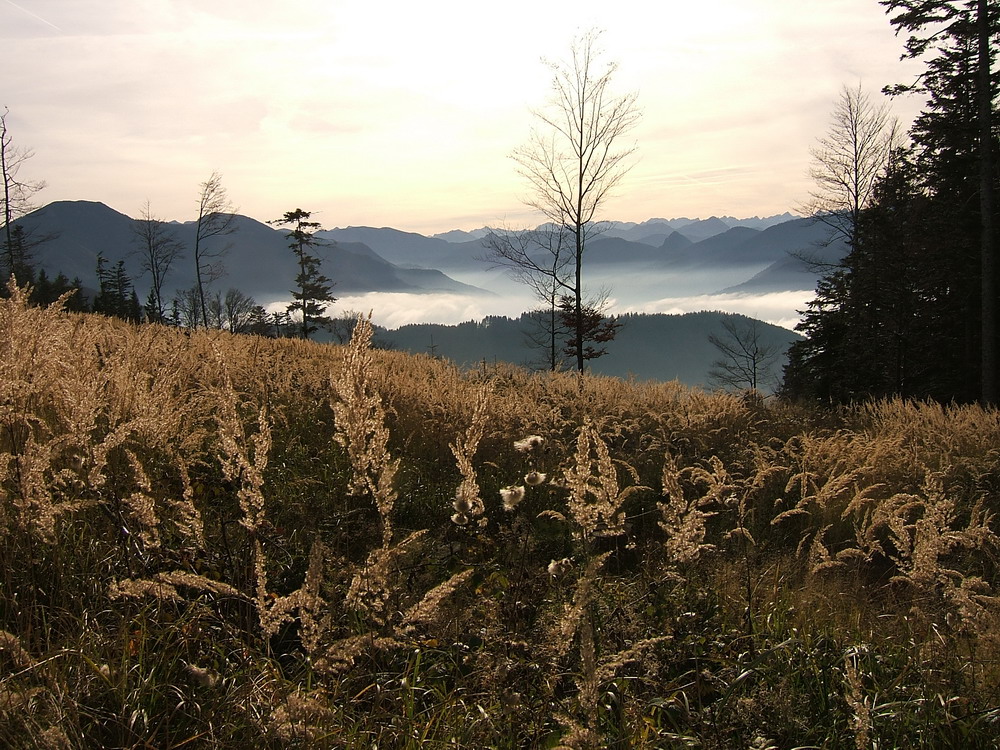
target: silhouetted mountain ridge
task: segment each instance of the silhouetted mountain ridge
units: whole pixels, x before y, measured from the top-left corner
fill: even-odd
[[[35,249],[35,261],[51,275],[62,271],[68,278],[78,277],[93,287],[98,253],[102,253],[111,264],[123,259],[138,289],[144,290],[142,265],[133,231],[133,219],[101,203],[86,201],[61,201],[47,205],[18,220],[28,233],[36,236],[49,235],[54,237]],[[204,247],[211,252],[226,248],[224,262],[227,274],[215,284],[219,288],[235,287],[263,302],[288,298],[297,271],[284,231],[242,215],[235,215],[232,234],[209,239]],[[490,294],[485,290],[459,282],[432,268],[424,268],[418,272],[398,267],[361,242],[329,242],[314,249],[322,261],[322,271],[335,282],[334,294],[381,292]],[[185,257],[176,261],[167,278],[167,293],[191,287],[195,281],[192,254],[196,222],[170,222],[167,227],[185,247]]]
[[[816,288],[817,268],[802,261],[801,256],[817,255],[825,262],[834,262],[846,252],[842,244],[828,244],[828,227],[811,219],[797,218],[779,221],[787,216],[747,220],[713,217],[706,219],[651,219],[642,223],[609,222],[605,232],[588,243],[586,262],[593,283],[616,291],[642,288],[647,300],[673,296],[714,294],[724,288],[727,293],[748,294]],[[450,240],[395,229],[358,226],[320,231],[317,235],[327,243],[318,249],[323,272],[335,282],[334,294],[339,297],[377,292],[421,293],[438,292],[472,296],[491,295],[484,287],[511,288],[498,283],[500,274],[487,274],[486,247],[476,233],[446,233]],[[102,252],[111,264],[122,258],[142,298],[149,288],[143,277],[130,217],[105,205],[90,201],[59,201],[44,207],[18,220],[29,232],[56,237],[35,249],[38,263],[47,271],[80,278],[86,286],[95,286],[96,253]],[[217,289],[238,288],[264,304],[289,300],[297,270],[282,230],[245,216],[235,216],[233,235],[209,240],[208,250],[229,247],[225,263],[227,274],[215,284]],[[168,227],[184,245],[188,256],[176,262],[167,280],[167,295],[194,285],[192,252],[195,222],[169,222]]]
[[[734,227],[741,226],[761,230],[799,217],[788,212],[782,214],[765,217],[738,218],[730,216],[717,217],[713,216],[705,219],[681,217],[672,219],[652,218],[642,222],[625,222],[613,221],[607,222],[606,236],[659,245],[665,237],[678,230],[686,227],[685,235],[694,241],[705,239],[715,233],[720,233]],[[457,243],[464,243],[480,239],[489,233],[490,227],[483,227],[472,231],[455,230],[434,234],[432,238]]]

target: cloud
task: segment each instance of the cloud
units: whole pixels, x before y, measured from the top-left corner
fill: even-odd
[[[418,294],[373,292],[366,294],[340,297],[328,312],[335,317],[350,313],[371,314],[375,323],[385,328],[394,329],[408,324],[429,323],[452,325],[493,316],[519,317],[523,312],[538,307],[537,303],[526,293],[507,293],[491,297],[483,297],[444,293]],[[703,294],[662,298],[648,301],[625,303],[613,297],[608,300],[610,313],[680,314],[703,311],[721,311],[741,314],[793,330],[800,318],[797,311],[805,308],[814,293],[807,291],[786,291],[759,295],[721,294]],[[266,305],[269,311],[284,310],[287,302],[281,301]]]
[[[758,295],[724,294],[706,294],[683,297],[669,297],[627,306],[614,312],[623,312],[678,314],[710,310],[728,312],[741,314],[793,330],[800,319],[797,310],[803,310],[815,294],[811,291],[783,291]]]
[[[574,28],[603,27],[607,59],[619,61],[614,91],[638,91],[645,118],[633,134],[640,160],[606,208],[607,218],[638,221],[654,216],[781,213],[808,193],[808,147],[823,130],[840,85],[861,79],[871,89],[906,77],[899,62],[900,42],[872,0],[840,0],[801,12],[801,0],[721,0],[713,4],[586,0],[511,0],[500,14],[488,5],[449,0],[384,5],[360,0],[291,0],[278,4],[255,0],[108,0],[74,3],[63,0],[1,0],[0,33],[6,44],[5,96],[19,140],[39,154],[32,171],[50,184],[43,200],[88,199],[126,208],[148,197],[163,215],[180,218],[191,214],[191,189],[213,169],[222,171],[235,201],[248,215],[267,218],[277,205],[303,204],[349,223],[432,232],[475,228],[504,215],[520,217],[519,199],[529,190],[507,156],[529,136],[532,108],[544,104],[551,78],[540,58],[564,59]]]
[[[331,315],[340,315],[349,310],[366,314],[371,311],[375,324],[392,329],[415,323],[435,323],[452,325],[489,316],[499,316],[518,317],[523,311],[533,307],[532,300],[526,296],[481,297],[442,293],[438,294],[416,294],[375,292],[362,295],[340,297],[332,309]]]

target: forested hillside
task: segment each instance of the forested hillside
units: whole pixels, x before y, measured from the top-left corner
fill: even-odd
[[[644,380],[677,380],[689,386],[715,387],[710,374],[716,362],[727,356],[709,341],[711,336],[729,339],[723,324],[727,320],[739,329],[753,324],[758,345],[776,355],[759,364],[761,391],[772,392],[781,381],[787,347],[801,337],[786,329],[757,322],[745,317],[711,312],[680,315],[627,314],[616,318],[622,325],[606,356],[593,360],[590,370],[596,374]],[[380,334],[380,342],[399,350],[441,357],[465,367],[492,366],[498,361],[521,365],[534,369],[547,369],[546,354],[537,316],[526,314],[517,319],[497,317],[450,326],[426,324],[408,325]]]

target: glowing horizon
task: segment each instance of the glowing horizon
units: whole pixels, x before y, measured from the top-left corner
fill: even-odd
[[[540,58],[561,59],[578,29],[600,27],[606,59],[619,62],[615,91],[637,91],[644,119],[632,134],[639,158],[601,218],[638,222],[654,217],[769,216],[795,210],[809,195],[809,147],[823,134],[841,86],[862,84],[872,92],[911,75],[915,65],[898,62],[902,49],[876,0],[832,0],[807,8],[794,0],[721,1],[712,5],[665,2],[653,8],[639,0],[614,3],[512,0],[502,15],[455,0],[435,0],[418,6],[396,2],[293,0],[278,6],[258,0],[216,0],[208,10],[195,0],[116,0],[72,4],[51,0],[5,2],[0,11],[8,63],[8,123],[15,145],[36,151],[22,174],[49,183],[36,201],[95,200],[134,216],[147,199],[158,218],[183,221],[194,218],[198,185],[217,169],[239,212],[265,221],[297,206],[310,211],[325,227],[384,226],[427,234],[494,224],[531,225],[540,221],[520,202],[526,187],[508,156],[530,134],[532,108],[544,104],[550,77]],[[906,123],[921,103],[907,98],[893,104]]]

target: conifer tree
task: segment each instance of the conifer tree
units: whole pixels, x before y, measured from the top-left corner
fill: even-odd
[[[31,302],[40,306],[47,306],[55,302],[62,296],[68,292],[74,293],[66,299],[64,305],[67,310],[78,312],[86,311],[86,305],[81,294],[81,283],[79,279],[75,279],[71,282],[62,271],[58,273],[54,279],[50,279],[45,269],[40,269],[33,285],[31,297]]]
[[[916,83],[892,87],[893,93],[918,92],[928,95],[927,109],[916,121],[912,135],[922,153],[930,190],[947,201],[949,208],[942,217],[958,235],[958,247],[962,268],[954,280],[967,303],[963,315],[978,323],[961,331],[966,354],[962,365],[979,376],[966,378],[961,396],[965,400],[973,390],[984,404],[995,404],[1000,396],[996,238],[997,205],[996,124],[997,76],[994,71],[997,42],[1000,35],[1000,8],[987,0],[880,0],[897,32],[909,33],[904,57],[926,60],[927,69]]]
[[[97,274],[99,289],[93,305],[94,312],[134,322],[140,322],[142,315],[140,303],[123,260],[119,260],[114,267],[109,268],[103,254],[99,253],[97,257]]]
[[[111,274],[107,266],[107,259],[99,251],[96,261],[96,273],[98,284],[98,290],[93,302],[93,311],[100,314],[113,315],[114,302],[111,296],[111,287],[112,285]]]
[[[35,283],[35,269],[33,261],[32,244],[27,239],[24,229],[21,225],[7,226],[5,230],[3,242],[2,263],[0,263],[0,270],[6,278],[13,276],[19,285],[31,284]],[[6,283],[2,286],[6,287]]]
[[[310,221],[311,212],[296,209],[285,213],[282,218],[269,222],[275,225],[289,227],[286,237],[300,269],[295,280],[298,289],[291,291],[294,301],[286,307],[290,314],[301,316],[298,327],[301,338],[307,339],[321,327],[328,328],[331,320],[326,314],[326,306],[336,300],[332,293],[333,282],[320,271],[321,259],[313,254],[314,249],[323,243],[314,234],[322,229],[320,223]]]
[[[993,71],[993,52],[983,53],[982,40],[995,40],[1000,32],[997,11],[976,0],[949,3],[937,0],[884,0],[896,29],[911,32],[905,56],[926,58],[926,69],[915,84],[887,88],[893,95],[915,91],[927,96],[927,104],[911,128],[912,147],[895,153],[888,169],[874,185],[873,200],[858,216],[856,239],[842,265],[822,280],[799,328],[808,337],[790,348],[784,393],[834,401],[893,395],[951,401],[996,403],[996,338],[995,242],[991,238],[998,211],[991,198],[1000,178],[991,154],[995,145],[997,78]]]
[[[145,317],[148,322],[165,323],[169,320],[166,312],[158,301],[153,289],[150,289],[143,307],[143,312]]]
[[[564,295],[559,300],[559,316],[562,330],[569,334],[563,351],[567,357],[578,362],[586,362],[600,357],[607,353],[605,344],[612,342],[623,324],[614,317],[605,316],[606,306],[603,299],[593,302],[584,301],[582,308],[578,307],[574,296]]]

